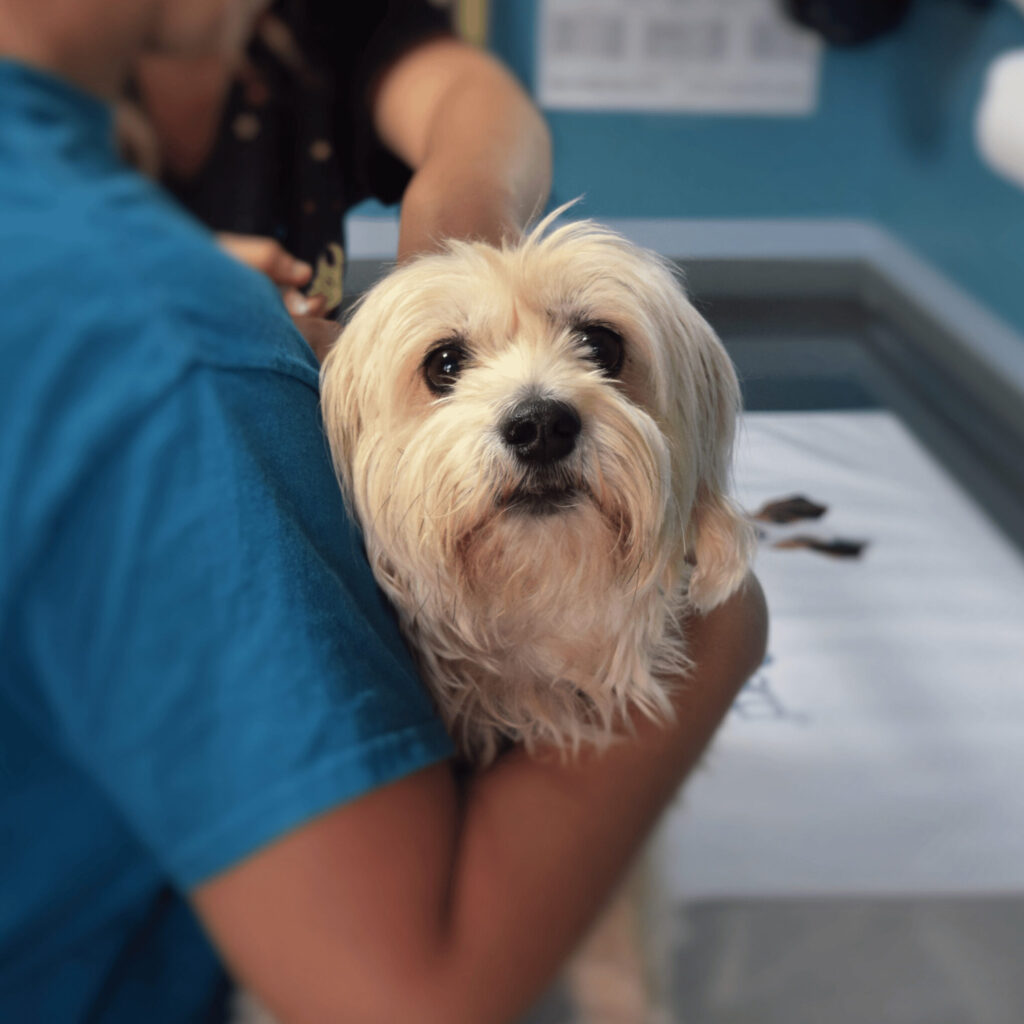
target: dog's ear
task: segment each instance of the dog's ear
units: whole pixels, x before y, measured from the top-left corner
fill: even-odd
[[[725,601],[741,584],[747,573],[753,548],[754,536],[752,526],[735,507],[727,496],[710,492],[700,485],[690,525],[692,532],[692,549],[696,562],[689,584],[689,600],[698,612],[706,612]]]
[[[682,412],[692,444],[688,456],[693,462],[688,475],[692,503],[686,530],[686,551],[688,560],[695,563],[689,583],[689,600],[698,611],[706,612],[720,604],[736,590],[746,576],[754,548],[754,529],[728,496],[735,431],[741,407],[740,390],[731,361],[711,327],[680,294],[679,323],[683,337],[679,353],[685,365],[681,371],[691,382],[692,389],[681,389],[680,399],[691,406]]]

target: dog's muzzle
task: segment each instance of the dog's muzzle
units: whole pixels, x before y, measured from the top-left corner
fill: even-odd
[[[501,437],[506,445],[520,462],[536,467],[555,463],[572,453],[582,428],[580,417],[574,407],[562,401],[532,397],[517,404],[500,426]]]
[[[573,406],[563,401],[532,396],[518,403],[500,425],[499,431],[503,441],[523,470],[523,477],[518,487],[504,496],[501,504],[509,511],[543,516],[561,513],[577,507],[586,497],[586,488],[568,469],[565,461],[575,449],[582,430],[581,418]]]

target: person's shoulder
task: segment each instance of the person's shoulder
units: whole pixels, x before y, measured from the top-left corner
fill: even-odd
[[[270,369],[294,375],[315,385],[317,366],[269,279],[222,252],[211,233],[178,209],[154,186],[144,183],[149,198],[130,207],[114,226],[114,247],[129,258],[116,257],[144,315],[167,321],[166,334],[174,333],[172,344],[191,359],[221,368]]]
[[[289,409],[317,410],[318,372],[315,360],[269,282],[221,253],[206,230],[178,212],[157,188],[127,172],[104,176],[97,185],[75,179],[45,202],[10,204],[0,195],[0,393],[6,428],[0,444],[0,529],[5,528],[5,511],[55,508],[76,489],[84,467],[95,465],[175,402],[215,383],[220,398],[254,418],[267,413],[252,394],[283,395]],[[248,406],[236,398],[242,393],[250,398]],[[33,468],[45,464],[45,475]]]
[[[46,207],[35,211],[20,238],[7,240],[19,248],[18,271],[0,283],[0,299],[8,310],[15,306],[22,329],[49,336],[59,334],[65,348],[87,338],[95,356],[96,334],[103,333],[107,347],[130,344],[145,347],[156,365],[202,364],[227,369],[264,369],[296,376],[315,387],[316,363],[268,279],[222,252],[211,233],[175,205],[159,187],[127,169],[91,180],[76,180]],[[109,329],[97,331],[104,321]]]

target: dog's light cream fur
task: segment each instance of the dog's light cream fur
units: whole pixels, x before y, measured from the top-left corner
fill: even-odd
[[[361,525],[372,570],[394,604],[438,706],[467,759],[486,764],[507,740],[572,749],[609,740],[631,706],[657,717],[670,714],[669,686],[687,671],[685,639],[678,626],[688,607],[706,611],[725,599],[744,579],[751,545],[750,529],[726,495],[739,394],[732,366],[715,334],[689,302],[666,263],[601,226],[581,221],[552,229],[549,217],[520,242],[502,247],[452,241],[441,254],[423,256],[385,277],[360,302],[322,368],[322,402],[329,442],[345,494]],[[576,496],[556,513],[539,515],[509,505],[509,497],[530,484],[531,472],[504,443],[499,425],[519,401],[530,395],[560,400],[576,408],[583,427],[574,451],[551,471]],[[625,362],[617,380],[604,376],[580,345],[579,327],[587,322],[608,325],[624,338]],[[427,387],[423,370],[427,353],[445,339],[458,339],[470,357],[450,393],[438,396]]]

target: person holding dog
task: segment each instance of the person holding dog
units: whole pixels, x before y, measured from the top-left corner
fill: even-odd
[[[451,765],[451,745],[421,686],[347,517],[320,433],[316,363],[268,280],[227,257],[160,189],[123,164],[114,145],[114,108],[146,56],[206,57],[247,36],[260,4],[233,0],[0,0],[0,409],[0,538],[0,860],[5,894],[0,913],[0,1013],[14,1021],[223,1021],[231,977],[247,985],[283,1021],[511,1021],[539,992],[581,935],[764,652],[766,611],[756,582],[689,627],[696,667],[676,700],[677,721],[662,727],[640,718],[620,744],[567,762],[514,749],[460,785]],[[373,84],[371,123],[386,147],[413,168],[403,207],[403,245],[412,252],[450,234],[490,237],[520,226],[540,200],[547,178],[524,172],[501,126],[533,121],[532,108],[504,72],[450,39],[434,37],[395,55]],[[466,90],[487,97],[486,112],[451,102]]]

